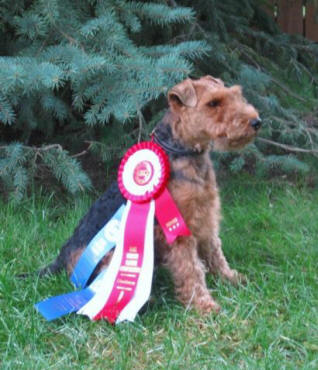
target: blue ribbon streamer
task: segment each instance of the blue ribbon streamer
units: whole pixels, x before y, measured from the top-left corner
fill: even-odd
[[[34,305],[38,311],[47,321],[51,321],[60,317],[77,311],[84,305],[94,296],[94,292],[88,288],[81,291],[77,291],[62,295],[49,298]]]
[[[49,298],[36,304],[35,307],[42,316],[48,321],[54,320],[63,316],[77,311],[89,301],[94,296],[95,292],[93,288],[104,275],[107,272],[105,268],[96,278],[89,287],[86,287],[87,282],[100,261],[111,249],[115,247],[119,231],[120,224],[123,212],[126,206],[124,203],[118,209],[113,216],[99,232],[95,236],[89,243],[79,259],[70,278],[71,282],[77,287],[81,287],[85,289]]]
[[[57,296],[49,298],[34,305],[37,310],[47,321],[51,321],[71,313],[76,312],[90,300],[94,296],[95,292],[92,287],[103,277],[106,272],[106,268],[98,275],[92,284],[88,287],[80,291],[77,291]]]
[[[115,213],[111,219],[107,223],[95,236],[89,243],[79,259],[76,265],[70,278],[71,282],[77,287],[85,287],[89,279],[95,268],[100,261],[115,245],[119,230],[121,220],[125,205],[123,204]]]

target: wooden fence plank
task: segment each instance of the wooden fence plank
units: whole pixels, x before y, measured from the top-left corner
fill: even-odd
[[[283,32],[286,32],[292,34],[303,34],[303,20],[302,7],[303,3],[302,0],[278,0],[278,24]]]
[[[306,7],[306,25],[305,36],[310,40],[318,42],[318,22],[315,17],[316,12],[318,12],[318,9],[311,3],[309,3]]]
[[[266,3],[263,8],[266,12],[267,13],[274,18],[275,18],[275,13],[274,13],[276,2],[277,4],[277,0],[267,0]]]

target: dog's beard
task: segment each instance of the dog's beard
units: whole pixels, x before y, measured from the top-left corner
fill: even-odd
[[[229,138],[225,137],[219,138],[215,140],[213,140],[213,150],[222,152],[229,151],[239,150],[243,148],[247,145],[252,142],[255,136],[254,135],[250,137],[243,136],[245,137],[227,139]]]

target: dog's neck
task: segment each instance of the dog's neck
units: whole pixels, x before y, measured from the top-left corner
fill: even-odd
[[[199,156],[204,154],[206,150],[195,148],[190,147],[182,143],[182,141],[175,138],[172,131],[171,124],[176,117],[174,115],[169,109],[163,118],[156,126],[153,133],[154,141],[158,144],[165,150],[169,157],[175,159],[180,157]]]

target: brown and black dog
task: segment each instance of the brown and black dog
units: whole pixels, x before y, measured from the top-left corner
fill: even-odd
[[[240,276],[237,271],[230,268],[223,253],[219,236],[220,212],[220,199],[215,175],[209,153],[211,149],[224,151],[240,149],[253,140],[262,124],[257,110],[245,100],[239,86],[226,87],[221,80],[208,75],[197,80],[187,79],[172,88],[168,93],[169,109],[154,130],[154,140],[168,153],[171,169],[171,176],[168,184],[168,188],[193,235],[186,237],[180,237],[171,245],[167,244],[161,228],[157,225],[155,229],[155,256],[171,271],[177,297],[184,305],[191,305],[202,312],[219,311],[220,307],[212,298],[206,285],[205,271],[215,274],[219,274],[233,283],[238,283]],[[55,273],[65,268],[70,274],[84,249],[97,232],[102,228],[124,201],[118,189],[117,184],[113,183],[100,199],[95,202],[87,214],[81,221],[71,237],[65,244],[56,260],[49,266],[41,270],[40,274]],[[95,274],[111,261],[112,251],[103,258],[97,267]]]

